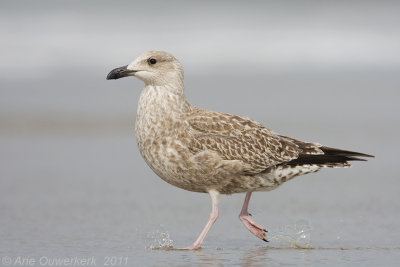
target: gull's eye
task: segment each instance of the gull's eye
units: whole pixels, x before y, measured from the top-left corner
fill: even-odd
[[[150,58],[148,61],[149,64],[153,65],[157,63],[157,60],[153,58]]]

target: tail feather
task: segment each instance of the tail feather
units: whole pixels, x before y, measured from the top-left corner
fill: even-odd
[[[343,167],[350,166],[349,161],[365,161],[367,160],[361,157],[374,157],[374,156],[367,154],[339,149],[323,146],[319,148],[325,153],[317,155],[304,154],[300,154],[298,158],[293,160],[286,163],[286,165],[297,166],[295,165],[313,164],[318,165],[322,167]]]

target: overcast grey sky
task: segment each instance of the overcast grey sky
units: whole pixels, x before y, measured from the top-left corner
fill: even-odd
[[[24,73],[24,77],[47,77],[49,69],[87,68],[98,68],[106,64],[130,61],[139,53],[152,49],[161,49],[170,51],[181,59],[187,67],[210,71],[210,66],[226,66],[260,72],[298,68],[337,68],[400,67],[400,25],[399,20],[400,2],[396,1],[253,1],[245,3],[238,1],[213,2],[175,1],[14,1],[2,1],[0,13],[0,32],[2,40],[2,59],[0,63],[2,75],[8,77],[17,71]]]

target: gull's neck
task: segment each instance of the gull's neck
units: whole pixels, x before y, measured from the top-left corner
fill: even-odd
[[[137,111],[135,131],[139,146],[140,148],[145,140],[152,140],[157,137],[171,133],[177,125],[181,123],[184,116],[192,110],[192,106],[187,101],[183,89],[183,84],[177,87],[177,84],[167,84],[162,86],[150,85],[146,85],[141,94]]]
[[[172,84],[156,85],[146,85],[141,94],[139,102],[138,111],[142,111],[148,113],[161,112],[160,115],[165,114],[184,112],[187,110],[189,104],[188,103],[185,96],[183,83],[170,83]]]
[[[141,121],[143,123],[155,123],[161,121],[174,121],[180,118],[184,114],[191,110],[191,105],[188,103],[184,94],[184,89],[183,82],[174,83],[159,85],[152,85],[150,84],[146,85],[141,94],[138,107],[137,116],[137,122]]]

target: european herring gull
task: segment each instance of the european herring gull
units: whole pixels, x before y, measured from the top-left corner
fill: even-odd
[[[107,79],[117,79],[128,76],[135,76],[144,82],[145,86],[140,97],[137,113],[135,131],[138,145],[141,155],[153,171],[166,182],[183,189],[195,192],[209,193],[212,203],[212,210],[208,222],[196,241],[186,249],[199,249],[205,237],[219,216],[218,203],[220,194],[246,193],[245,200],[239,218],[248,230],[257,237],[267,242],[266,229],[252,218],[248,210],[251,193],[257,191],[268,191],[297,176],[315,172],[323,168],[350,167],[349,161],[366,161],[361,157],[373,157],[366,154],[328,147],[320,144],[300,141],[274,132],[266,128],[259,123],[244,117],[202,109],[189,104],[184,93],[184,78],[183,69],[179,61],[171,54],[161,51],[149,51],[141,55],[130,64],[113,70],[108,74]]]

